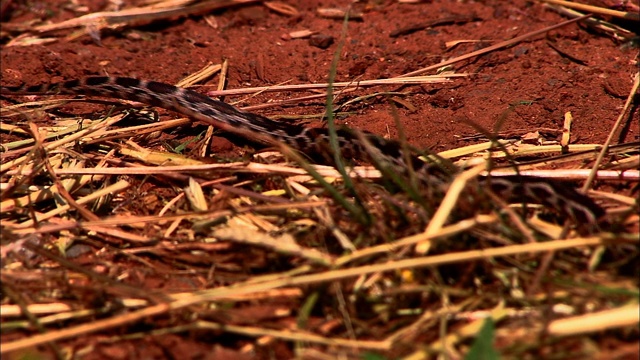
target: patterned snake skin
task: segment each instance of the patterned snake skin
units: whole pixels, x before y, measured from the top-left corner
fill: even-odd
[[[268,145],[283,143],[315,160],[332,164],[333,153],[329,144],[329,132],[325,129],[312,128],[296,125],[280,123],[259,115],[241,111],[232,106],[200,94],[194,91],[158,82],[119,77],[89,77],[82,80],[73,80],[57,84],[14,87],[0,87],[0,93],[14,95],[56,95],[60,94],[97,96],[136,101],[174,111],[239,136],[253,143]],[[481,179],[482,184],[504,198],[514,201],[539,203],[555,210],[579,224],[595,224],[605,212],[588,197],[576,191],[573,187],[557,181],[521,176],[507,176]],[[375,135],[344,127],[337,129],[337,139],[344,159],[357,159],[374,163],[384,162],[393,171],[403,175],[408,175],[408,161],[424,185],[437,184],[443,181],[444,172],[436,166],[421,161],[413,154],[405,154],[405,148],[399,142],[385,139]]]

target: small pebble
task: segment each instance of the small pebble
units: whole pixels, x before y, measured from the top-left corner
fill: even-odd
[[[317,35],[312,35],[309,39],[309,45],[320,48],[321,49],[326,49],[331,45],[333,44],[334,40],[335,39],[331,36],[322,34],[315,34]]]

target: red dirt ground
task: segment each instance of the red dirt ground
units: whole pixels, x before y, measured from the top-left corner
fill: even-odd
[[[559,136],[566,111],[573,113],[572,143],[603,143],[628,94],[637,65],[636,50],[602,36],[595,36],[574,23],[518,45],[455,65],[455,71],[476,74],[468,79],[458,79],[449,84],[415,86],[404,88],[412,94],[403,98],[412,108],[399,107],[399,117],[411,144],[439,151],[464,145],[463,138],[477,133],[468,123],[475,123],[490,131],[502,121],[500,131],[516,136],[540,129]],[[72,42],[57,42],[47,45],[2,48],[2,79],[5,84],[46,83],[92,75],[119,75],[173,83],[209,64],[229,60],[228,89],[291,83],[326,82],[337,42],[324,50],[309,45],[308,39],[282,40],[290,31],[308,29],[340,39],[342,26],[341,21],[321,18],[316,13],[317,8],[344,6],[340,1],[301,1],[289,3],[301,12],[297,19],[277,14],[260,5],[239,7],[214,13],[218,28],[214,28],[199,16],[101,35],[100,44],[87,36]],[[365,11],[363,21],[350,21],[340,58],[336,81],[395,77],[467,53],[494,42],[511,38],[563,21],[562,17],[538,4],[521,1],[506,3],[498,1],[460,3],[443,1],[415,5],[372,1],[355,6]],[[389,103],[384,97],[377,97],[344,110],[356,112],[343,122],[347,125],[396,138],[397,133]],[[393,38],[389,33],[410,25],[451,16],[474,14],[482,20],[459,25],[444,25]],[[17,7],[11,22],[25,21],[37,14],[52,14],[51,21],[57,22],[77,15],[60,9],[65,1],[39,2],[40,11],[36,13]],[[319,113],[324,109],[321,100],[299,106],[270,108],[265,115]],[[242,105],[258,104],[300,95],[284,93],[269,93],[243,101]],[[638,112],[631,126],[618,138],[620,142],[639,140]],[[453,40],[483,40],[487,42],[461,44],[447,52],[444,43]],[[553,46],[583,63],[577,63],[559,54]],[[344,95],[337,103],[348,100]]]
[[[408,141],[415,146],[440,151],[481,141],[464,139],[479,133],[470,124],[516,137],[541,129],[547,134],[547,140],[559,140],[565,112],[573,113],[572,143],[604,143],[629,93],[637,67],[638,49],[592,32],[574,23],[517,45],[454,65],[455,72],[475,74],[444,84],[399,87],[390,86],[341,95],[336,104],[373,91],[405,91],[409,93],[399,98],[408,106],[395,105]],[[327,82],[330,66],[341,36],[342,19],[325,19],[317,14],[317,8],[343,7],[348,1],[286,1],[301,13],[294,18],[276,13],[259,4],[235,7],[210,14],[218,26],[213,26],[200,15],[115,32],[103,32],[98,42],[87,35],[72,41],[58,41],[44,45],[1,47],[2,85],[49,83],[95,75],[117,75],[174,83],[209,64],[229,60],[227,89],[233,89],[289,83],[296,84]],[[353,6],[364,13],[362,20],[350,20],[340,56],[336,81],[347,81],[395,77],[499,42],[567,20],[539,3],[524,0],[467,2],[438,0],[414,4],[402,4],[395,1],[363,1]],[[142,348],[128,342],[100,345],[96,353],[83,358],[181,358],[185,354],[204,359],[237,358],[238,352],[221,349],[211,355],[210,334],[193,333],[189,339],[172,335],[163,335],[140,341]],[[378,96],[342,109],[353,113],[341,123],[393,138],[398,136],[392,106],[387,98]],[[77,17],[68,0],[12,2],[2,17],[5,25],[46,18],[54,23]],[[321,99],[256,111],[268,116],[316,114],[325,110]],[[478,20],[460,24],[447,24],[396,37],[389,36],[394,30],[454,15],[476,16]],[[287,40],[286,33],[306,29],[334,37],[336,41],[326,49],[311,46],[307,39]],[[227,103],[242,100],[240,106],[255,105],[304,95],[300,93],[285,92],[226,98]],[[616,137],[614,143],[640,141],[640,114],[636,106],[628,125]],[[287,358],[292,356],[292,349],[279,343],[266,357]],[[90,11],[103,11],[111,2],[80,0],[75,3],[88,6]],[[191,288],[193,284],[182,284],[176,276],[169,283],[153,284],[147,279],[149,287]],[[212,149],[240,154],[240,149],[220,139]],[[447,51],[444,43],[455,40],[483,40],[478,43],[463,43]],[[215,89],[218,80],[215,76],[202,91]],[[74,111],[85,106],[69,105],[63,110]],[[233,348],[242,348],[242,340],[234,339]],[[177,116],[163,112],[164,119]]]

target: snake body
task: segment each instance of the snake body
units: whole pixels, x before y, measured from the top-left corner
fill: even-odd
[[[282,143],[316,160],[332,163],[334,159],[327,129],[280,123],[260,115],[241,111],[231,105],[210,98],[194,91],[159,82],[122,77],[90,77],[60,83],[30,86],[0,87],[0,93],[12,95],[88,95],[135,101],[177,112],[229,132],[251,142],[271,146]],[[493,191],[507,199],[539,203],[552,208],[579,223],[595,224],[605,211],[590,198],[564,183],[552,180],[521,176],[505,176],[479,180]],[[384,162],[393,171],[407,175],[409,167],[413,169],[423,184],[442,182],[443,172],[433,165],[421,161],[413,154],[406,154],[407,148],[397,141],[385,139],[373,134],[342,127],[337,130],[336,136],[342,156],[347,159],[358,159],[374,163]]]

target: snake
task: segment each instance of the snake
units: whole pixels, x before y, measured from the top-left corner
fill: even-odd
[[[286,145],[299,153],[319,162],[335,165],[335,145],[331,146],[331,138],[335,139],[342,159],[354,159],[375,164],[383,164],[392,171],[404,176],[413,171],[420,181],[420,187],[441,183],[445,174],[451,174],[432,163],[423,161],[405,144],[397,140],[384,138],[372,133],[343,126],[336,128],[334,135],[326,128],[310,127],[298,124],[279,122],[255,113],[242,111],[231,105],[191,90],[160,82],[124,77],[94,76],[50,84],[11,86],[0,86],[0,95],[70,95],[93,96],[140,102],[147,105],[166,109],[213,126],[238,137],[250,143],[268,146]],[[522,202],[538,203],[554,210],[578,224],[597,224],[606,212],[594,200],[563,181],[529,176],[508,175],[504,176],[487,176],[479,178],[480,187],[489,189],[502,198]],[[461,169],[454,169],[454,174]]]

